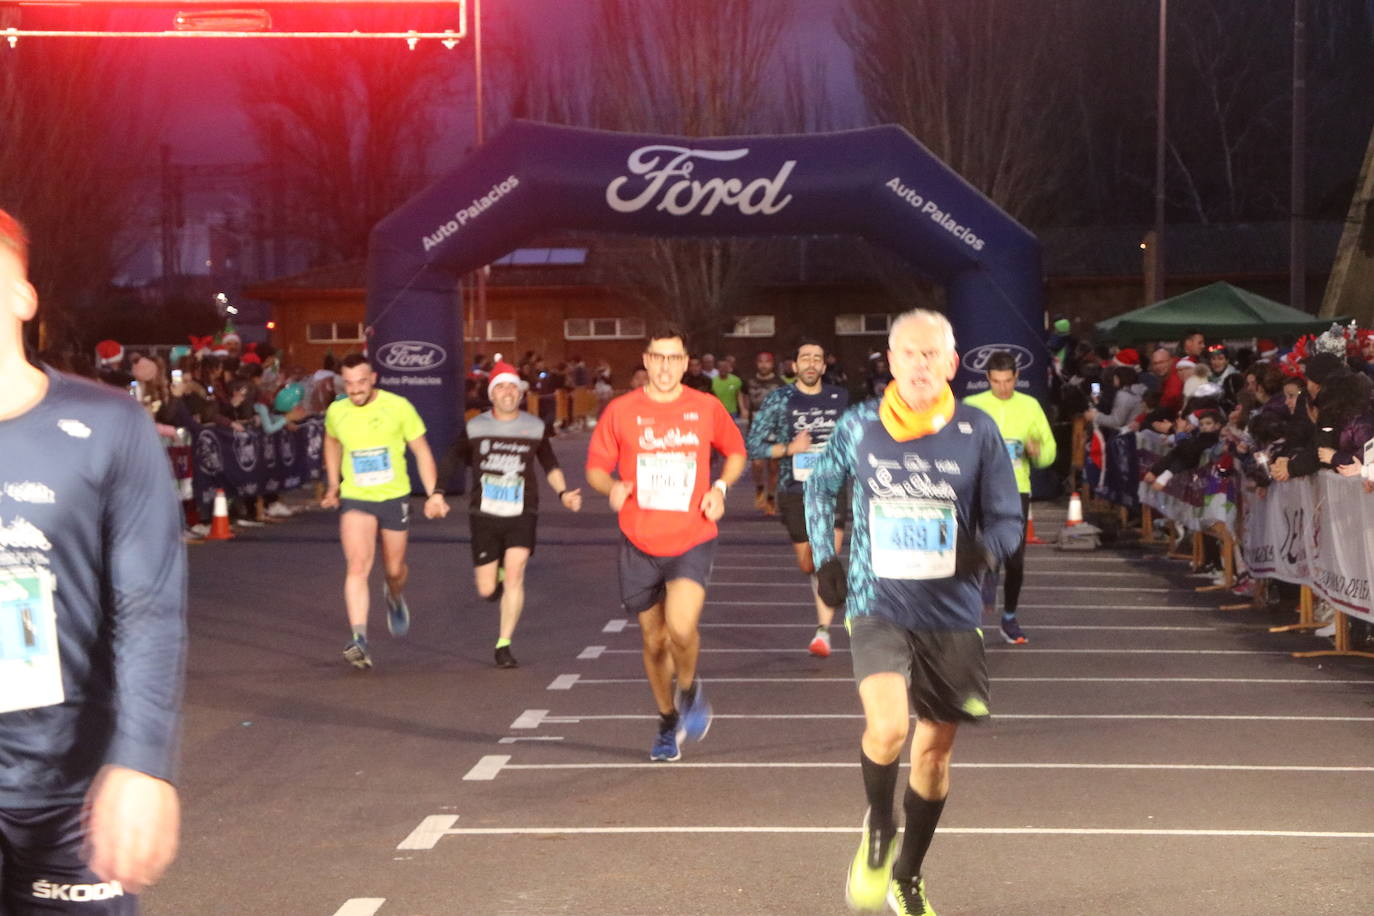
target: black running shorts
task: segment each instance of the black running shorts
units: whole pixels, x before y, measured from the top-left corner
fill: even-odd
[[[710,576],[717,541],[713,538],[695,546],[680,555],[660,557],[643,552],[622,535],[618,565],[622,602],[625,611],[630,614],[639,614],[662,602],[666,595],[666,583],[678,579],[690,579],[705,588]]]
[[[86,867],[81,855],[83,832],[81,822],[82,804],[78,802],[43,808],[0,808],[0,914],[77,914],[93,916],[131,916],[137,912],[137,896],[124,891],[118,882],[103,882]]]
[[[847,619],[856,684],[875,674],[892,672],[901,674],[907,682],[912,708],[921,719],[936,722],[977,722],[985,720],[990,714],[990,689],[981,631],[910,631],[882,616],[864,615]]]
[[[469,515],[473,562],[476,567],[500,561],[507,549],[518,547],[528,548],[532,556],[536,545],[537,514],[528,513],[510,517],[498,517],[473,513]]]
[[[379,527],[385,530],[405,532],[408,528],[410,501],[408,495],[392,499],[379,501],[348,499],[341,499],[339,511],[343,513],[351,511],[360,511],[378,518]]]
[[[808,539],[804,503],[804,494],[799,491],[779,491],[776,496],[776,503],[780,518],[793,544],[807,543]],[[834,528],[838,531],[843,529],[850,516],[849,488],[845,487],[837,497],[835,509]]]

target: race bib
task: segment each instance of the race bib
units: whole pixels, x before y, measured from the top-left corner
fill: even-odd
[[[803,482],[807,480],[818,463],[824,450],[824,446],[817,450],[804,452],[794,455],[792,459],[793,478],[798,482]]]
[[[684,512],[689,510],[697,476],[697,463],[695,455],[683,454],[661,453],[657,454],[642,454],[638,455],[635,489],[635,497],[642,508],[647,509]]]
[[[352,481],[356,486],[367,487],[382,485],[391,482],[394,478],[389,448],[383,447],[350,451],[352,466]]]
[[[1021,460],[1025,453],[1024,443],[1018,439],[1007,439],[1004,442],[1013,465],[1016,466]]]
[[[0,570],[0,713],[60,704],[64,698],[55,614],[52,598],[52,577],[46,570],[26,568]]]
[[[509,475],[485,474],[481,476],[481,492],[480,511],[485,514],[506,517],[518,516],[524,512],[525,494],[525,484],[523,476],[513,474]]]
[[[894,500],[873,500],[870,504],[871,563],[875,575],[879,578],[921,580],[954,576],[957,521],[953,504],[930,500],[898,499]]]

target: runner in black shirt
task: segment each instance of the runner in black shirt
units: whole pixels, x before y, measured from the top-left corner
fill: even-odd
[[[519,408],[522,394],[519,377],[513,366],[499,362],[493,369],[488,386],[493,409],[474,417],[466,423],[466,435],[451,446],[441,463],[439,485],[424,507],[427,518],[441,517],[450,511],[444,496],[446,486],[459,465],[473,467],[476,477],[471,488],[470,525],[476,589],[487,600],[500,602],[500,629],[495,651],[495,665],[504,668],[518,667],[510,647],[523,607],[525,567],[535,548],[539,485],[535,467],[536,459],[563,506],[575,512],[581,509],[580,490],[569,490],[553,451],[547,425]]]

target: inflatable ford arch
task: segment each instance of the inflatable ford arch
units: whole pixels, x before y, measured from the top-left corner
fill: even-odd
[[[655,236],[764,236],[852,234],[889,249],[946,289],[947,310],[964,359],[954,389],[959,396],[987,387],[982,372],[990,353],[1007,348],[1019,357],[1023,388],[1041,395],[1046,378],[1041,251],[1037,239],[927,151],[906,130],[890,126],[823,134],[696,139],[629,134],[515,121],[458,167],[377,224],[370,237],[367,308],[369,346],[382,386],[410,398],[424,417],[436,450],[450,442],[463,411],[464,360],[458,278],[508,253],[529,237],[555,228]]]

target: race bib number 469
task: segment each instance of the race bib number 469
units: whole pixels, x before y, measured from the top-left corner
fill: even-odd
[[[0,570],[0,713],[60,704],[64,698],[55,614],[52,598],[53,588],[51,574],[42,569],[20,568]]]
[[[954,505],[932,500],[898,499],[870,501],[870,527],[872,568],[876,577],[894,579],[922,579],[947,578],[954,575],[957,522]]]

